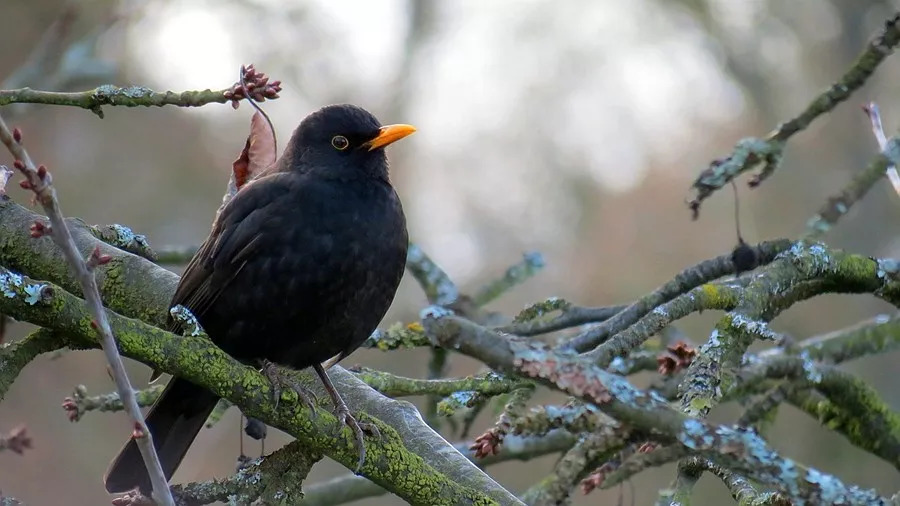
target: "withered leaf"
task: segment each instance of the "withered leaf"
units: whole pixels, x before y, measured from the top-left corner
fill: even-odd
[[[251,119],[250,133],[239,156],[233,163],[232,169],[235,186],[238,190],[268,167],[274,164],[276,160],[274,133],[260,113],[256,111]]]

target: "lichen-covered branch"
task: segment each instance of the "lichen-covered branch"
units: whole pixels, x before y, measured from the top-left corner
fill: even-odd
[[[90,110],[103,119],[103,106],[146,107],[160,107],[168,105],[183,107],[198,107],[213,103],[231,103],[236,107],[240,100],[246,97],[242,83],[237,83],[228,88],[214,91],[210,90],[175,92],[170,91],[158,92],[143,86],[133,86],[123,87],[106,84],[93,89],[80,92],[62,92],[34,90],[28,87],[10,90],[0,90],[0,106],[15,103],[25,103],[81,107]],[[281,90],[280,81],[270,81],[265,74],[258,72],[251,65],[241,69],[245,76],[247,88],[255,101],[278,98],[278,94]]]
[[[157,254],[152,250],[146,236],[134,233],[129,227],[118,224],[110,224],[108,225],[95,225],[88,227],[92,234],[102,241],[124,251],[135,254],[152,261],[157,261]]]
[[[416,244],[410,243],[408,248],[406,268],[418,282],[425,293],[429,303],[441,306],[448,306],[458,299],[459,291],[455,284],[443,270]]]
[[[503,276],[485,285],[471,297],[474,305],[479,306],[485,305],[497,298],[511,289],[537,274],[545,265],[543,257],[540,253],[535,252],[531,252],[523,255],[522,261],[508,268]]]
[[[647,469],[672,463],[689,453],[685,447],[681,446],[667,446],[657,448],[647,452],[634,454],[623,462],[617,467],[606,475],[601,485],[601,488],[610,488],[619,484],[629,479],[635,475]]]
[[[528,434],[533,436],[546,434],[557,429],[562,429],[574,434],[585,432],[595,432],[604,430],[605,427],[616,423],[601,413],[592,405],[574,401],[561,406],[552,405],[535,407],[528,412],[514,419],[509,433],[516,435]]]
[[[304,491],[304,499],[298,503],[302,506],[332,506],[347,503],[366,498],[384,495],[387,491],[365,478],[350,474],[307,486]],[[572,447],[575,442],[573,436],[563,431],[555,431],[540,437],[525,437],[511,436],[506,440],[504,452],[478,460],[479,465],[486,466],[513,460],[525,461],[546,455],[562,452]],[[470,459],[475,459],[474,451],[468,450],[468,443],[458,443],[454,446]]]
[[[370,386],[385,395],[392,397],[398,397],[429,394],[445,396],[462,391],[470,391],[489,396],[494,396],[507,393],[528,384],[520,379],[505,377],[495,373],[489,373],[482,375],[463,378],[445,378],[432,380],[402,377],[393,374],[365,368],[357,370],[353,370],[357,377]]]
[[[759,435],[741,429],[712,424],[707,421],[689,417],[671,408],[664,399],[633,387],[626,379],[608,372],[582,357],[557,352],[540,343],[497,334],[488,329],[458,317],[436,315],[424,321],[425,329],[436,343],[478,359],[499,370],[524,376],[593,404],[605,413],[636,430],[654,434],[653,438],[661,443],[683,446],[688,452],[703,456],[759,482],[777,488],[799,504],[826,504],[836,502],[857,505],[886,505],[890,502],[873,491],[846,485],[835,477],[801,465],[776,453]]]
[[[552,297],[548,299],[529,306],[519,313],[511,324],[496,329],[499,331],[524,336],[538,335],[590,323],[602,322],[616,315],[628,306],[622,305],[603,307],[585,307],[575,306],[563,299]],[[548,319],[546,315],[556,312],[561,313],[554,317]]]
[[[95,396],[88,396],[86,386],[78,385],[71,396],[64,399],[63,408],[72,422],[79,421],[84,414],[89,411],[110,412],[122,411],[124,407],[117,391]],[[146,407],[152,405],[158,398],[164,388],[163,384],[156,384],[142,390],[135,391],[135,397],[140,407]]]
[[[301,487],[311,468],[322,456],[310,454],[299,441],[294,441],[281,449],[240,469],[236,474],[226,479],[172,486],[172,491],[178,505],[188,506],[209,504],[218,501],[232,504],[297,504],[304,495]]]
[[[226,103],[231,101],[225,94],[229,89],[176,92],[169,91],[158,92],[142,86],[123,87],[111,85],[103,85],[93,89],[80,92],[61,92],[34,90],[27,88],[8,90],[0,90],[0,106],[15,103],[28,103],[52,105],[74,106],[96,111],[103,105],[133,107],[142,106],[146,107],[172,105],[183,107],[198,107],[213,103]]]
[[[504,439],[510,432],[516,420],[521,418],[527,402],[534,394],[534,385],[528,382],[520,385],[510,393],[506,405],[494,425],[484,433],[476,438],[470,449],[475,450],[476,457],[483,457],[493,454],[497,454]]]
[[[631,436],[630,431],[619,428],[606,427],[605,430],[584,435],[571,449],[564,454],[556,464],[553,471],[537,484],[523,494],[522,501],[531,506],[547,506],[564,504],[575,486],[595,467],[617,453],[628,441]]]
[[[693,313],[709,309],[730,310],[737,305],[741,291],[740,285],[722,284],[708,284],[692,289],[687,293],[659,306],[635,323],[584,355],[604,367],[611,366],[614,359],[624,356],[639,347],[651,337],[672,323]]]
[[[746,138],[739,141],[730,155],[726,158],[713,161],[708,168],[701,173],[692,185],[695,195],[689,204],[696,217],[703,200],[741,174],[762,165],[762,169],[750,182],[751,186],[757,185],[774,172],[780,163],[786,141],[796,133],[808,127],[814,119],[830,111],[863,85],[887,56],[891,54],[900,42],[900,12],[887,19],[882,30],[869,43],[851,67],[832,85],[809,103],[799,115],[782,123],[764,138]]]
[[[363,347],[374,348],[384,351],[388,351],[401,348],[411,348],[431,346],[431,344],[424,332],[420,323],[416,322],[406,325],[397,323],[384,330],[378,329],[371,335],[363,345]]]
[[[457,452],[440,450],[447,446],[443,439],[426,426],[412,406],[404,402],[387,399],[365,386],[351,374],[337,367],[332,377],[351,409],[365,412],[394,427],[410,452],[427,459],[428,465],[422,464],[426,470],[433,465],[433,470],[439,483],[448,479],[479,490],[501,502],[515,499]],[[99,267],[97,272],[101,293],[108,308],[143,320],[153,325],[161,325],[166,321],[169,301],[177,283],[177,276],[147,260],[111,247],[97,240],[82,222],[70,220],[71,230],[80,250],[88,252],[99,245],[103,253],[114,257],[109,264]],[[63,288],[79,289],[66,269],[60,267],[59,254],[46,238],[32,239],[27,232],[29,224],[40,217],[8,199],[0,198],[0,264],[17,269],[29,275],[56,282]],[[23,365],[37,353],[58,348],[61,344],[51,345],[43,341],[44,335],[31,339],[24,345],[0,348],[0,356],[9,352],[14,356],[4,364],[17,367],[0,368],[0,393],[4,392]],[[320,443],[329,447],[336,446],[332,438],[324,436],[330,429],[327,423],[319,423],[317,418],[316,429],[324,439]],[[183,343],[194,342],[196,338],[173,336],[176,340],[170,343],[180,350]],[[211,381],[226,380],[230,382],[242,376],[237,374],[230,379],[222,377],[207,378]],[[395,468],[391,471],[410,477],[409,471]],[[204,338],[202,348],[216,348]],[[44,324],[54,326],[58,322],[54,318]],[[151,333],[162,331],[148,326]],[[420,470],[417,466],[411,474],[418,474]],[[151,338],[148,343],[163,343]],[[319,384],[310,380],[314,390]],[[404,486],[402,479],[396,486]],[[370,448],[379,444],[370,442]],[[188,357],[192,351],[184,350]],[[31,355],[27,359],[20,355]]]
[[[737,272],[730,253],[699,263],[680,272],[670,281],[633,303],[611,318],[566,342],[565,347],[580,352],[584,352],[592,349],[604,342],[611,336],[628,328],[647,315],[650,311],[660,307],[665,303],[705,283]],[[771,261],[778,254],[791,246],[787,239],[761,243],[753,248],[759,264],[763,265]]]
[[[681,385],[681,405],[688,414],[704,414],[721,400],[723,394],[732,388],[736,372],[747,349],[757,340],[773,336],[767,328],[767,322],[795,303],[826,292],[871,293],[895,304],[900,303],[900,266],[894,260],[879,260],[829,249],[820,244],[811,244],[800,241],[796,243],[768,266],[744,288],[738,305],[718,322],[709,339],[689,368],[687,376]]]
[[[824,361],[836,364],[851,360],[892,351],[900,347],[900,313],[891,316],[883,315],[856,324],[848,328],[842,329],[801,341],[797,345],[798,351],[813,360]],[[757,358],[764,361],[783,354],[783,350],[774,348],[757,353]]]
[[[275,407],[270,383],[257,371],[240,364],[206,339],[189,336],[177,336],[137,320],[124,317],[110,311],[108,317],[123,354],[206,387],[240,407],[244,413],[290,433],[299,439],[307,450],[323,453],[351,468],[357,460],[354,436],[327,411],[319,410],[314,422],[307,407],[291,393]],[[479,504],[492,504],[508,493],[475,468],[461,454],[456,458],[445,450],[440,454],[447,462],[441,463],[434,449],[446,445],[430,439],[415,409],[398,401],[382,398],[385,419],[368,417],[380,430],[382,438],[368,443],[368,456],[361,473],[414,504],[453,504],[465,498]],[[83,302],[59,287],[21,277],[18,283],[11,286],[14,297],[0,297],[0,310],[20,319],[55,329],[59,346],[97,347],[97,340]],[[359,401],[358,389],[368,389],[346,371],[336,366],[331,371],[332,378],[349,403]],[[435,445],[427,451],[423,448],[411,449],[393,427],[413,427],[417,429],[415,442]],[[49,286],[53,294],[30,304],[27,295],[36,285]],[[298,379],[314,391],[321,386],[308,374],[298,374]],[[465,479],[448,476],[434,468],[433,464],[443,464],[445,470],[465,474]],[[7,363],[5,355],[9,350],[0,347],[0,363]],[[0,277],[9,276],[9,271],[0,268]],[[421,455],[429,456],[431,462],[425,462]],[[458,466],[463,461],[468,469]]]
[[[796,392],[787,392],[786,396],[795,404],[815,418],[825,426],[842,434],[854,445],[885,460],[900,469],[900,415],[889,407],[874,389],[861,379],[831,366],[822,365],[812,361],[806,355],[780,357],[760,364],[747,372],[749,382],[754,382],[752,376],[793,380],[801,386],[812,388],[821,393],[822,398]]]
[[[828,198],[827,202],[821,207],[817,214],[808,221],[805,239],[817,239],[830,230],[833,225],[850,210],[853,205],[864,197],[873,186],[884,177],[889,168],[900,165],[900,141],[896,137],[892,137],[878,156],[863,170],[856,173],[848,184],[838,193]]]
[[[748,480],[742,476],[714,463],[707,459],[699,458],[692,458],[689,465],[708,472],[720,478],[735,500],[741,506],[792,506],[792,502],[784,495],[774,492],[761,492]]]

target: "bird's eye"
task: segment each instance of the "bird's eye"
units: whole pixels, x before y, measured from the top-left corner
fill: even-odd
[[[334,148],[340,151],[346,150],[349,146],[349,142],[347,138],[341,135],[337,135],[332,138],[331,143]]]

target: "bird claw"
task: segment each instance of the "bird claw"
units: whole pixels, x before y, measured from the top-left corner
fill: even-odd
[[[365,433],[380,439],[381,435],[376,425],[368,422],[360,422],[351,414],[349,409],[346,404],[342,403],[336,406],[336,417],[341,424],[347,426],[353,431],[357,448],[359,452],[359,456],[356,468],[353,473],[359,474],[365,462],[366,456]]]
[[[295,392],[303,403],[315,414],[318,400],[317,396],[311,390],[287,376],[280,370],[278,365],[268,360],[261,360],[262,369],[262,373],[269,381],[272,387],[273,393],[273,401],[277,410],[283,389],[287,388]]]

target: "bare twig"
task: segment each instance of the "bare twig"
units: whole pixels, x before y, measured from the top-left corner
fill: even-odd
[[[94,318],[93,323],[101,338],[101,346],[109,364],[121,399],[133,423],[133,433],[149,473],[156,501],[165,506],[175,506],[149,431],[147,427],[126,372],[98,290],[93,268],[109,261],[110,257],[101,253],[99,247],[95,248],[87,262],[81,255],[73,239],[62,214],[50,174],[44,166],[36,167],[21,142],[21,133],[17,130],[12,133],[0,116],[0,139],[17,161],[15,165],[26,178],[24,184],[32,190],[49,218],[50,226],[38,221],[33,225],[32,234],[38,236],[48,233],[61,250],[67,262],[78,280],[90,311]]]
[[[509,267],[502,277],[492,281],[483,287],[472,296],[472,302],[477,306],[483,306],[497,298],[511,289],[529,279],[542,270],[545,264],[543,257],[540,253],[535,252],[524,253],[523,260]]]

